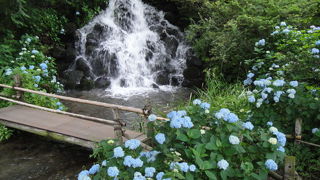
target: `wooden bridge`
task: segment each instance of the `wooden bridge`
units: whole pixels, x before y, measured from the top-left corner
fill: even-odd
[[[62,141],[90,148],[94,148],[99,141],[107,139],[117,139],[121,144],[124,140],[131,139],[139,139],[147,150],[151,148],[147,145],[143,143],[147,141],[147,137],[142,133],[125,129],[125,123],[120,118],[119,111],[124,111],[136,113],[146,118],[151,113],[151,109],[141,109],[130,107],[87,100],[51,94],[40,91],[36,91],[19,87],[22,83],[17,80],[15,86],[11,86],[0,83],[0,87],[13,89],[18,93],[13,97],[8,97],[0,96],[0,100],[7,101],[16,104],[5,108],[0,109],[0,123],[6,126],[35,134],[52,138],[56,140]],[[23,102],[23,93],[31,93],[73,102],[99,106],[112,109],[114,118],[104,119],[67,112],[51,109],[30,104]],[[166,118],[158,117],[158,119],[162,120]]]

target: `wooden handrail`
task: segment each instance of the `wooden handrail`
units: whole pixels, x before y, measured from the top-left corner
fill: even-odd
[[[17,87],[13,87],[8,85],[2,84],[0,84],[0,87],[13,89],[15,90],[37,94],[49,97],[57,98],[60,99],[74,102],[86,104],[99,106],[104,107],[126,111],[142,114],[144,114],[142,109],[131,107],[124,106],[106,103],[88,100],[77,98],[69,97],[53,94],[43,92],[39,91],[31,90],[23,88]]]
[[[72,113],[63,111],[56,110],[48,108],[35,105],[26,103],[24,102],[19,101],[4,97],[0,96],[0,99],[3,100],[14,103],[25,106],[29,107],[46,111],[55,113],[67,115],[75,117],[77,117],[93,121],[107,124],[112,125],[117,125],[118,123],[118,122],[110,120],[103,119],[99,118],[93,117],[77,114]]]
[[[38,91],[27,89],[24,88],[11,86],[3,84],[0,84],[0,87],[13,89],[14,90],[26,92],[36,94],[45,96],[50,97],[56,98],[64,100],[69,101],[86,104],[98,106],[103,107],[125,111],[136,113],[143,115],[146,115],[142,109],[131,107],[118,105],[100,102],[88,100],[77,98],[63,96],[49,93]],[[157,117],[158,120],[168,120],[168,119],[161,117]]]

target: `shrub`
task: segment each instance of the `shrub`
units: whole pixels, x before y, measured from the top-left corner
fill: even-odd
[[[150,178],[163,179],[167,178],[180,179],[226,179],[230,178],[253,179],[266,179],[269,170],[278,170],[278,163],[282,161],[284,154],[284,146],[286,142],[285,136],[274,127],[270,127],[266,125],[262,128],[256,127],[250,122],[241,121],[237,115],[231,112],[227,108],[219,109],[211,108],[209,103],[202,102],[198,99],[193,101],[193,105],[186,107],[186,111],[172,111],[166,116],[171,120],[165,121],[155,120],[154,115],[149,116],[150,125],[155,129],[155,133],[151,135],[152,143],[154,147],[152,151],[143,152],[140,142],[137,140],[127,140],[124,145],[116,145],[113,140],[103,141],[98,148],[94,150],[93,157],[98,158],[98,163],[92,166],[89,171],[85,170],[79,174],[79,179],[91,176],[98,179],[112,179],[116,177],[120,179],[141,179]]]
[[[187,31],[187,35],[196,53],[200,58],[208,63],[208,68],[212,69],[212,73],[216,75],[221,75],[227,80],[236,80],[244,75],[244,68],[245,70],[244,60],[253,57],[251,51],[258,38],[262,36],[267,36],[272,30],[273,26],[283,20],[290,22],[291,24],[303,27],[311,23],[317,24],[320,23],[317,17],[319,13],[319,1],[315,0],[304,0],[300,1],[286,0],[276,1],[246,0],[233,0],[229,1],[220,0],[212,2],[204,4],[211,10],[200,14],[202,18],[189,26]]]
[[[262,124],[270,120],[286,129],[288,133],[293,133],[295,120],[299,118],[303,120],[303,130],[310,136],[311,129],[319,126],[320,114],[320,104],[319,100],[320,94],[315,85],[319,82],[320,74],[319,53],[313,53],[314,49],[317,49],[320,44],[318,42],[320,35],[320,28],[314,27],[311,29],[299,31],[290,26],[286,26],[286,22],[282,22],[280,26],[276,26],[275,30],[270,38],[263,39],[257,42],[255,47],[256,57],[246,62],[252,65],[252,69],[243,83],[247,85],[252,84],[252,91],[248,91],[248,101],[252,103],[252,107],[253,117]]]

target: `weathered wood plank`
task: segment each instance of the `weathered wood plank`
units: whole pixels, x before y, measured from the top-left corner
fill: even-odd
[[[44,111],[22,106],[18,105],[14,105],[9,107],[0,109],[0,118],[3,122],[7,122],[21,126],[25,126],[34,129],[51,132],[59,134],[70,137],[72,137],[86,141],[94,142],[98,142],[105,139],[114,139],[116,138],[113,127],[109,125],[78,118],[68,116]],[[126,133],[128,136],[133,138],[141,135],[142,134],[134,131],[126,130]]]

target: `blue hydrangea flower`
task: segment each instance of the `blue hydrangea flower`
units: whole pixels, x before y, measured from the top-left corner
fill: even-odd
[[[299,83],[297,82],[299,81],[292,81],[288,84],[290,84],[290,86],[295,87],[297,87]]]
[[[314,54],[319,54],[320,53],[319,49],[315,48],[312,48],[311,53]]]
[[[254,96],[252,95],[248,97],[248,101],[251,103],[254,103],[256,100]]]
[[[203,109],[209,109],[210,108],[210,104],[205,102],[204,102],[200,104],[200,107]]]
[[[267,123],[268,126],[273,126],[273,122],[270,121],[268,122]]]
[[[284,147],[286,143],[286,138],[285,134],[282,133],[278,131],[279,132],[275,132],[273,133],[277,136],[278,144],[281,144],[279,145]]]
[[[163,176],[164,176],[164,172],[159,172],[156,176],[156,180],[162,180]]]
[[[251,78],[255,76],[255,74],[250,72],[250,73],[247,74],[247,78]]]
[[[187,163],[185,162],[181,162],[183,163],[178,163],[178,165],[181,171],[186,172],[190,171],[189,170],[189,167]]]
[[[96,164],[92,166],[89,170],[89,174],[94,174],[98,172],[99,172],[100,166],[99,164]]]
[[[153,167],[146,167],[145,170],[145,176],[148,177],[153,177],[155,172],[156,172],[156,169]]]
[[[146,180],[146,177],[144,176],[139,172],[136,172],[135,171],[133,180]]]
[[[282,22],[281,21],[280,26],[286,26],[286,22]]]
[[[279,87],[284,85],[285,83],[285,81],[283,80],[275,80],[273,83],[273,85]]]
[[[320,44],[320,40],[319,40],[315,42],[315,45],[319,46]]]
[[[226,169],[228,168],[229,164],[226,160],[222,159],[223,160],[218,161],[217,165],[219,169],[227,170]]]
[[[271,34],[272,36],[280,33],[278,32],[280,31],[275,30],[277,31],[272,32]]]
[[[115,158],[124,157],[124,153],[125,154],[122,148],[123,147],[116,147],[115,149],[114,147],[113,153],[114,151],[114,156]]]
[[[89,171],[88,170],[85,170],[81,171],[78,175],[78,180],[83,180],[87,179],[88,175],[89,175]]]
[[[80,15],[80,12],[78,11],[76,11],[76,15]]]
[[[181,111],[177,111],[177,116],[180,117],[188,115],[186,114],[188,113],[184,110],[179,110]]]
[[[30,43],[31,42],[31,38],[27,38],[26,41]]]
[[[12,70],[10,69],[6,69],[5,72],[6,70],[5,75],[7,75],[8,76],[12,74]]]
[[[281,146],[276,149],[281,152],[285,152],[285,151],[284,147]]]
[[[34,84],[34,87],[38,88],[39,87],[38,84]]]
[[[312,131],[313,134],[317,133],[319,130],[318,128],[313,128]]]
[[[57,102],[56,104],[57,106],[61,106],[63,104],[61,102]]]
[[[264,99],[266,99],[268,96],[269,95],[263,92],[261,94],[261,98]]]
[[[240,142],[239,138],[236,136],[230,135],[229,138],[229,142],[234,145],[241,143]]]
[[[269,86],[271,83],[271,81],[267,79],[258,79],[260,80],[256,80],[252,83],[254,83],[254,85],[261,87]]]
[[[132,167],[134,168],[141,167],[143,166],[143,162],[140,158],[136,158],[136,159],[131,156],[126,156],[124,159],[124,160],[123,164],[128,167]]]
[[[265,163],[265,165],[268,170],[275,171],[278,169],[278,165],[277,164],[274,160],[270,159],[268,159]]]
[[[35,66],[31,65],[29,67],[30,70],[33,70]]]
[[[242,127],[246,129],[251,130],[254,128],[253,124],[250,122],[246,122],[242,124]]]
[[[34,54],[38,54],[40,52],[36,50],[32,50],[31,53]]]
[[[156,141],[160,144],[163,144],[164,143],[166,139],[165,134],[161,133],[158,133],[155,137]]]
[[[192,172],[196,171],[196,166],[193,164],[189,166],[189,170]]]
[[[171,112],[167,114],[167,118],[172,119],[177,117],[177,112],[175,111],[171,111]]]
[[[20,68],[23,72],[24,70],[25,72],[26,68],[25,66],[21,66]]]
[[[117,167],[113,166],[114,167],[109,167],[107,170],[108,176],[113,177],[117,177],[119,175],[119,171]]]
[[[200,105],[201,104],[201,100],[197,99],[196,98],[193,102],[194,105]]]
[[[243,81],[244,86],[245,85],[249,85],[252,84],[252,79],[247,78],[247,79]]]
[[[146,157],[147,158],[147,162],[154,162],[155,161],[158,154],[160,154],[160,152],[158,151],[148,151],[146,152],[142,152],[140,153],[140,157]]]
[[[46,63],[41,63],[40,66],[42,70],[46,70],[48,67]]]
[[[256,44],[256,46],[265,46],[266,42],[265,39],[263,39],[259,40]]]
[[[173,128],[181,128],[182,126],[182,122],[181,118],[175,117],[176,118],[172,118],[170,122],[170,127]]]
[[[287,28],[283,30],[283,33],[287,34],[292,30],[290,30]]]
[[[229,122],[230,123],[234,123],[238,121],[239,119],[237,115],[233,113],[231,113],[227,114],[224,118],[224,120]]]
[[[135,139],[130,139],[132,140],[127,140],[125,143],[125,147],[130,149],[133,150],[139,147],[141,143],[140,141]]]
[[[189,129],[193,127],[194,126],[193,122],[192,122],[190,117],[188,116],[183,117],[185,118],[180,118],[182,127],[186,128],[190,128]]]
[[[40,76],[33,76],[33,80],[34,78],[36,82],[40,82],[41,78]]]
[[[148,120],[151,121],[151,122],[156,120],[157,118],[157,116],[153,114],[152,114],[148,116]]]

